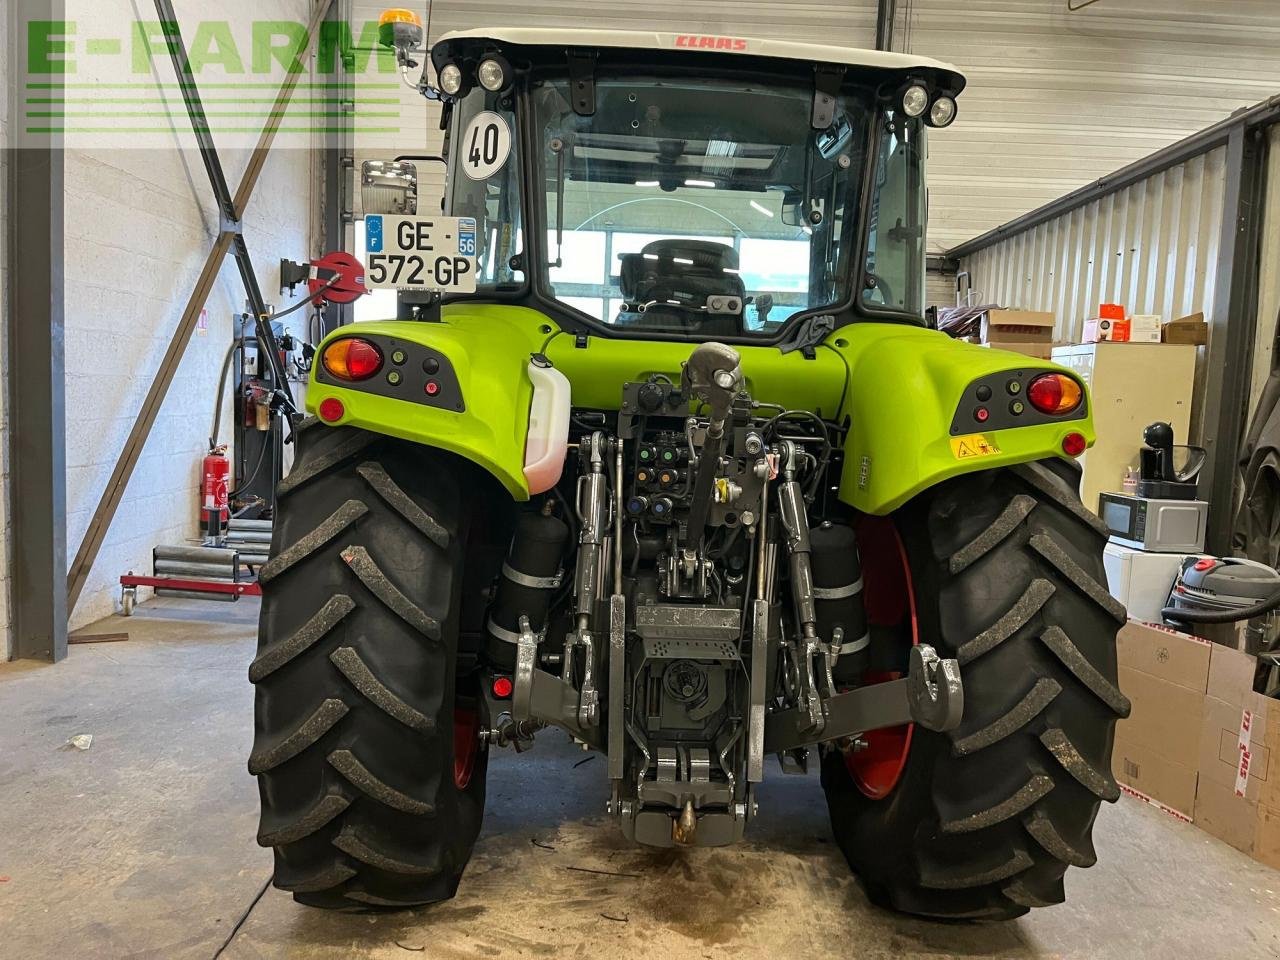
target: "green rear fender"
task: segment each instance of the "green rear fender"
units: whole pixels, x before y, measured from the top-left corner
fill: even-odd
[[[362,323],[341,328],[324,341],[352,335],[366,335],[384,344],[390,341],[421,344],[445,354],[453,365],[466,409],[456,412],[317,382],[314,370],[305,401],[308,412],[315,413],[326,396],[341,399],[346,413],[337,425],[348,425],[448,450],[472,461],[489,471],[517,501],[529,499],[529,489],[523,472],[532,386],[526,369],[531,355],[539,350],[551,328],[543,315],[528,309],[479,306],[451,315],[447,323],[390,321]]]
[[[961,474],[1063,455],[1063,440],[1069,433],[1080,433],[1091,446],[1095,438],[1090,407],[1085,417],[1000,430],[986,430],[971,417],[976,401],[966,398],[969,386],[980,377],[1008,372],[1068,371],[1059,365],[1020,354],[959,342],[937,331],[895,324],[856,324],[840,328],[827,342],[849,365],[850,388],[842,414],[848,417],[849,428],[839,489],[840,499],[869,514],[887,514],[932,485]],[[1010,403],[1010,396],[995,394],[990,405]],[[953,434],[952,425],[958,409],[962,426]]]
[[[812,411],[849,425],[838,497],[863,512],[884,515],[934,484],[957,475],[1061,454],[1064,436],[1079,432],[1092,445],[1094,434],[1091,418],[989,431],[974,423],[953,435],[952,422],[974,380],[990,374],[1063,369],[1022,355],[957,342],[935,331],[897,324],[861,323],[840,328],[807,359],[800,351],[784,354],[772,347],[739,347],[747,388],[756,401]],[[617,410],[623,383],[661,373],[677,381],[692,344],[592,337],[582,341],[559,331],[546,316],[526,308],[481,304],[457,304],[446,308],[443,323],[378,322],[340,329],[328,339],[362,333],[383,341],[422,344],[447,355],[457,375],[466,409],[457,412],[316,382],[313,374],[306,405],[313,414],[327,396],[342,400],[345,410],[341,423],[448,450],[487,469],[517,501],[530,498],[523,468],[533,388],[527,372],[530,355],[543,351],[570,382],[575,408]]]

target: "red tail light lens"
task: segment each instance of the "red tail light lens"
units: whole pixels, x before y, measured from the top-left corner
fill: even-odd
[[[1062,445],[1063,452],[1069,456],[1074,457],[1078,457],[1084,453],[1087,447],[1087,441],[1083,434],[1074,432],[1068,434],[1063,438]]]
[[[322,360],[325,370],[338,379],[350,381],[359,381],[369,379],[378,373],[384,363],[381,351],[372,343],[361,338],[349,337],[334,341],[325,348]]]
[[[1057,415],[1071,413],[1079,407],[1083,397],[1083,392],[1079,383],[1071,377],[1057,373],[1048,373],[1035,377],[1029,384],[1026,395],[1028,400],[1035,409],[1043,413]]]
[[[492,683],[492,690],[493,694],[496,699],[506,699],[511,697],[513,692],[514,686],[512,680],[505,676],[497,676]]]
[[[321,419],[329,423],[338,422],[345,414],[345,410],[344,406],[340,400],[332,396],[321,401],[318,408],[318,413]]]

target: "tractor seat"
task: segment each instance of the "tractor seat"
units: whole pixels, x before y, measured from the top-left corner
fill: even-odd
[[[623,311],[618,318],[618,325],[648,326],[711,335],[735,335],[741,333],[741,317],[727,314],[708,314],[696,311],[712,295],[735,296],[745,301],[745,287],[738,273],[738,254],[731,246],[713,241],[678,239],[663,239],[646,244],[639,253],[621,255],[619,285],[624,300],[632,309]],[[643,314],[636,309],[640,304],[651,304]],[[669,301],[692,308],[682,309]]]

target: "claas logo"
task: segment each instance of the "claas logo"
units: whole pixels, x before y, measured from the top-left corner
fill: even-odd
[[[746,39],[720,36],[682,34],[675,37],[675,47],[743,52],[747,49],[748,43]]]

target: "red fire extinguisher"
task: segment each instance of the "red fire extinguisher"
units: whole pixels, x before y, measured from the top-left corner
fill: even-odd
[[[201,505],[200,517],[202,526],[210,536],[216,537],[220,535],[223,524],[229,521],[229,481],[230,463],[226,455],[227,445],[219,445],[211,450],[204,458],[202,464]]]

